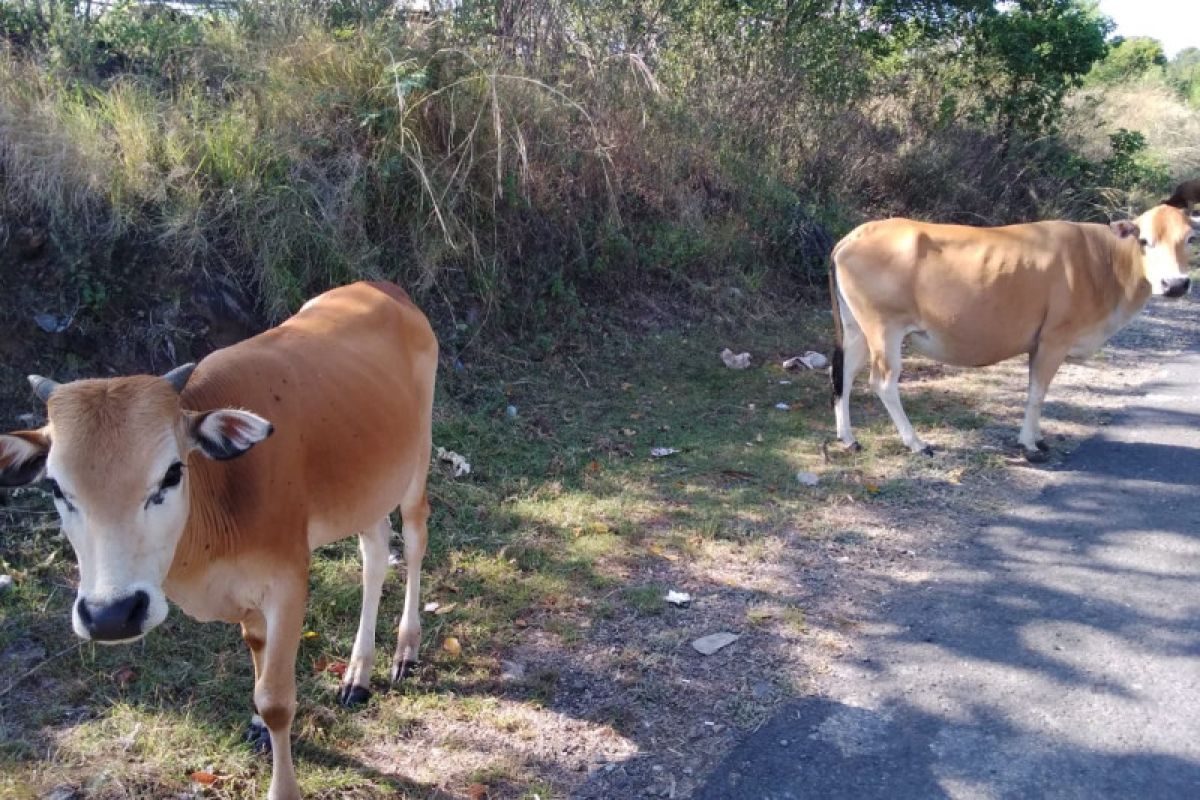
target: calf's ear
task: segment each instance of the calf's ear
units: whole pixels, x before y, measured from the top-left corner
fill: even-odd
[[[38,431],[21,431],[0,435],[0,487],[14,487],[27,485],[40,479],[44,476],[46,460],[50,445],[50,439],[43,429]]]
[[[242,455],[255,445],[269,437],[273,432],[273,425],[267,420],[251,412],[232,409],[221,409],[202,413],[188,413],[187,418],[188,434],[194,448],[201,450],[208,457],[217,460],[228,460]]]
[[[1121,220],[1110,223],[1111,230],[1120,238],[1137,237],[1140,233],[1139,227],[1133,222],[1129,220]]]

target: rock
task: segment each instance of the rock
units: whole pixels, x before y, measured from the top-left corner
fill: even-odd
[[[500,664],[501,668],[501,679],[505,682],[519,682],[524,680],[526,674],[526,670],[524,664],[514,661],[502,660]]]
[[[812,487],[817,486],[820,480],[819,476],[811,472],[802,471],[797,473],[797,479],[802,485]]]
[[[83,796],[79,789],[70,785],[63,784],[53,788],[44,796],[44,800],[80,800]]]
[[[5,574],[6,575],[0,575],[0,594],[12,588],[14,584],[13,576]]]
[[[769,683],[765,681],[760,681],[755,683],[752,689],[752,694],[755,699],[760,700],[764,700],[770,697],[773,693],[773,686]]]
[[[692,645],[695,650],[705,656],[712,655],[721,649],[738,640],[741,636],[727,632],[719,632],[699,638],[692,642]]]

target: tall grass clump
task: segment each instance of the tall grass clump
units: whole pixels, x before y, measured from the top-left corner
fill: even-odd
[[[244,2],[231,14],[187,15],[159,5],[120,4],[96,18],[78,13],[83,3],[0,2],[0,225],[43,224],[90,282],[111,283],[113,292],[177,286],[183,277],[201,275],[242,285],[268,319],[277,319],[322,288],[364,276],[397,279],[450,314],[522,329],[556,327],[587,306],[654,291],[692,303],[728,296],[725,287],[801,294],[818,285],[834,237],[867,215],[904,214],[986,223],[1098,212],[1097,166],[1054,135],[1062,92],[1094,58],[1096,24],[1069,0],[1056,0],[1039,13],[1055,24],[1057,51],[1077,54],[1044,67],[1058,75],[1054,82],[1013,72],[1029,8],[919,17],[925,7],[831,2],[743,4],[546,0],[522,3],[463,2],[437,15],[409,16],[382,2]],[[1031,108],[1003,105],[1015,80]],[[123,257],[143,264],[116,278],[110,262]],[[952,75],[944,67],[951,52],[959,55]]]

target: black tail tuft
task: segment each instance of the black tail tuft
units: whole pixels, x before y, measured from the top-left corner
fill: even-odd
[[[836,404],[842,395],[843,389],[844,353],[843,349],[840,345],[836,345],[833,351],[831,359],[831,375],[832,391],[831,404]]]

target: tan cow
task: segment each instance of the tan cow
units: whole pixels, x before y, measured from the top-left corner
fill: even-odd
[[[136,640],[166,618],[168,597],[194,618],[240,623],[255,669],[254,705],[269,734],[273,765],[269,798],[280,800],[299,796],[291,755],[290,729],[296,707],[295,664],[305,613],[311,550],[357,532],[363,559],[363,603],[357,636],[339,695],[346,705],[367,699],[374,660],[376,618],[389,555],[390,511],[400,508],[408,582],[391,679],[398,680],[418,655],[420,568],[427,541],[426,481],[431,449],[431,411],[438,347],[428,321],[399,287],[384,283],[358,283],[318,296],[282,325],[169,374],[78,381],[61,385],[33,375],[34,391],[47,402],[48,422],[43,429],[0,436],[0,485],[22,485],[45,476],[80,567],[80,583],[71,621],[78,636],[106,643]]]
[[[1158,204],[1134,220],[1104,225],[1053,221],[989,228],[934,224],[898,218],[858,226],[835,246],[830,276],[833,311],[838,342],[831,364],[837,436],[850,448],[858,448],[850,426],[849,399],[854,378],[869,361],[871,383],[907,446],[914,452],[932,452],[914,431],[900,403],[898,388],[902,344],[907,337],[913,350],[934,360],[960,366],[985,366],[1022,354],[1029,354],[1029,387],[1024,422],[1018,439],[1030,461],[1044,461],[1046,447],[1040,435],[1040,413],[1045,392],[1064,359],[1090,356],[1131,319],[1153,293],[1178,298],[1189,290],[1187,246],[1196,234],[1185,209]]]

